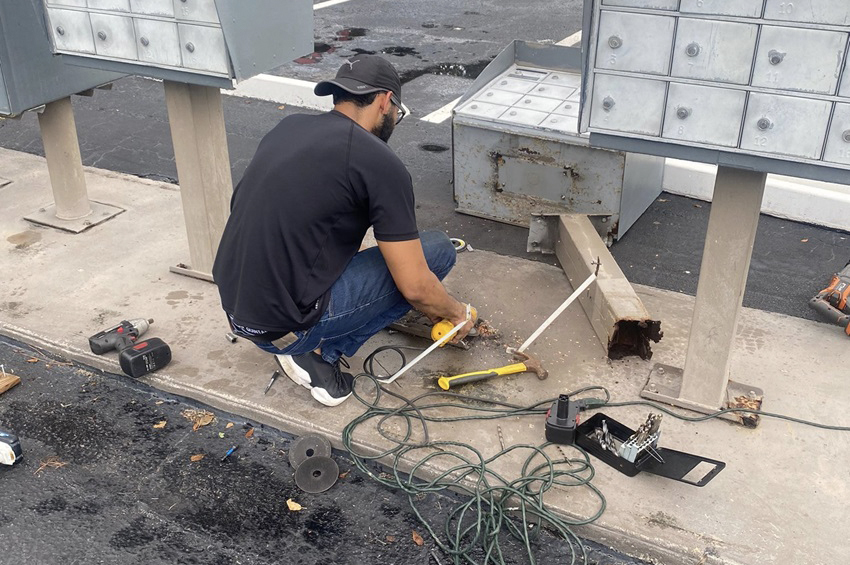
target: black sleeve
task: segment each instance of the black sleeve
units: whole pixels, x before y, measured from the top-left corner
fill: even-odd
[[[370,223],[374,228],[374,233],[377,240],[390,242],[411,240],[419,237],[415,214],[415,201],[411,176],[399,158],[382,142],[375,140],[382,144],[381,151],[369,151],[368,155],[358,154],[356,150],[352,151],[352,172],[358,179],[354,182],[362,187],[368,200],[368,211]],[[356,157],[363,157],[362,162]]]

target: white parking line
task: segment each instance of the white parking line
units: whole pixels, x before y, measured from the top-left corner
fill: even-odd
[[[326,0],[328,1],[318,3],[313,5],[314,11],[339,4],[344,3],[350,0]]]
[[[565,46],[573,46],[580,43],[582,36],[582,32],[581,30],[556,43],[556,45]]]
[[[437,110],[436,110],[421,118],[421,121],[424,121],[432,123],[442,123],[451,116],[451,111],[461,98],[460,96]]]

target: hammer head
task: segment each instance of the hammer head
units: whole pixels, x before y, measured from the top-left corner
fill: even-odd
[[[523,362],[526,366],[527,370],[535,373],[540,380],[546,379],[548,376],[548,371],[542,367],[542,365],[540,361],[526,353],[512,350],[513,357],[517,360]]]

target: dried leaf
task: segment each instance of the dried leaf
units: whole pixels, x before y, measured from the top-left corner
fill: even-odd
[[[225,435],[223,432],[219,432],[219,438],[223,438],[222,439],[226,436]]]
[[[385,539],[386,539],[387,542],[393,543],[396,541],[396,537],[395,536],[387,535]]]
[[[193,423],[193,431],[197,431],[201,427],[208,425],[214,421],[215,417],[213,413],[202,410],[187,409],[180,413],[185,418]]]
[[[41,461],[37,469],[33,474],[38,474],[42,472],[45,468],[60,468],[66,466],[67,462],[59,460],[58,456],[51,456],[46,459]]]
[[[253,436],[254,432],[254,428],[251,428],[246,432],[245,437],[246,439],[250,439]]]
[[[286,107],[285,105],[281,105],[276,109],[280,110],[284,110]]]
[[[416,531],[412,531],[412,538],[414,542],[417,546],[423,546],[424,544],[424,540],[421,535],[419,535]]]
[[[809,239],[807,238],[803,239],[802,238],[801,242],[805,243],[809,241]]]
[[[697,204],[692,205],[696,208],[702,208],[702,205],[698,204]]]
[[[161,400],[155,402],[156,405],[161,405],[165,402]]]
[[[28,361],[25,362],[32,363],[36,363],[40,360],[38,358],[32,357],[26,360]]]
[[[191,456],[190,459],[193,462],[197,462],[202,460],[206,456],[203,454],[198,454]]]
[[[165,420],[161,420],[163,421],[160,421],[153,426],[154,429],[162,429],[166,427],[167,421]]]
[[[339,479],[343,479],[343,480],[349,475],[350,471],[346,471],[340,474],[339,475]]]
[[[294,512],[297,511],[301,511],[303,507],[298,503],[294,501],[288,498],[286,502],[289,510]]]
[[[225,427],[227,428],[225,429],[228,429],[234,426],[233,422],[229,422]]]

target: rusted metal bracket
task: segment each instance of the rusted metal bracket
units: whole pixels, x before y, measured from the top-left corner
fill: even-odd
[[[582,306],[599,340],[612,360],[634,355],[648,360],[652,355],[651,342],[658,342],[663,335],[660,329],[661,322],[650,318],[649,314],[597,232],[587,215],[579,214],[533,214],[530,224],[527,250],[531,252],[552,253],[556,254],[571,285],[576,286],[586,279],[597,268],[598,278],[578,300]]]

